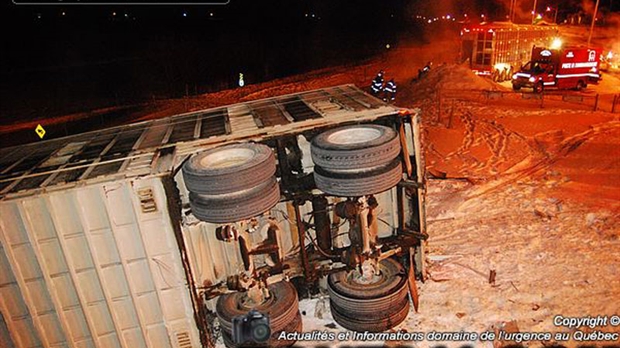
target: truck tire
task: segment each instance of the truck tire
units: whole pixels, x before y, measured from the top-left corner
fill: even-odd
[[[343,271],[332,274],[328,277],[327,286],[330,297],[330,306],[333,317],[340,325],[348,329],[358,331],[383,331],[389,329],[403,321],[407,316],[409,309],[407,273],[402,265],[391,259],[385,259],[379,262],[380,276],[374,283],[361,283],[356,281],[360,273]]]
[[[376,282],[369,284],[359,284],[352,280],[359,272],[355,270],[353,271],[342,271],[330,274],[327,279],[330,292],[330,298],[336,301],[346,309],[351,310],[361,303],[366,303],[370,305],[377,304],[383,300],[390,297],[390,294],[398,294],[407,281],[407,273],[404,267],[396,261],[388,258],[380,261],[378,266],[381,274],[379,278]],[[405,292],[409,290],[405,289]]]
[[[343,171],[339,172],[327,170],[319,166],[315,166],[314,171],[314,178],[317,188],[326,193],[332,195],[344,197],[356,197],[383,192],[397,185],[402,178],[402,166],[399,158],[396,158],[387,165],[364,170],[348,171]]]
[[[218,195],[206,195],[190,192],[189,196],[192,213],[200,220],[213,223],[231,223],[251,218],[267,211],[277,204],[280,199],[280,193],[279,186],[275,177],[273,177],[262,184],[250,189],[239,191],[234,193]]]
[[[376,312],[375,316],[360,317],[342,312],[340,308],[332,305],[330,300],[330,307],[332,316],[337,323],[347,329],[360,332],[382,332],[390,329],[398,325],[406,319],[410,308],[409,301],[407,298],[406,300],[400,303],[392,303],[389,310],[380,312]]]
[[[516,84],[512,84],[512,89],[515,91],[519,91],[521,88],[521,86]]]
[[[302,331],[302,325],[296,288],[289,282],[282,281],[268,286],[268,290],[271,296],[266,302],[250,308],[243,303],[244,293],[238,292],[222,295],[218,299],[216,305],[216,313],[219,320],[225,342],[228,347],[236,347],[231,338],[232,326],[232,319],[237,316],[244,315],[248,313],[250,309],[255,309],[264,314],[269,316],[272,335],[270,340],[263,346],[268,347],[280,347],[289,346],[295,343],[294,341],[277,340],[280,331]],[[262,345],[256,345],[257,348]]]
[[[193,155],[182,167],[183,175],[186,187],[191,192],[210,195],[215,195],[235,192],[254,187],[266,181],[276,173],[276,161],[272,150],[267,146],[260,144],[244,143],[225,146],[212,149]]]
[[[542,93],[544,89],[544,87],[542,82],[537,82],[533,87],[533,91],[538,94]]]
[[[585,83],[583,80],[579,80],[577,83],[576,88],[577,91],[581,91],[587,87],[586,81]]]
[[[386,126],[370,124],[362,124],[337,128],[321,133],[313,138],[311,144],[311,154],[314,164],[328,170],[349,169],[360,169],[384,165],[390,162],[400,154],[400,140],[396,131]]]

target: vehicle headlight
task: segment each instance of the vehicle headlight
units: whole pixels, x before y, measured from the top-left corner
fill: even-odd
[[[512,79],[516,80],[518,77],[515,73],[512,77]]]
[[[532,76],[532,77],[529,78],[529,81],[533,83],[534,82],[536,81],[536,78]]]

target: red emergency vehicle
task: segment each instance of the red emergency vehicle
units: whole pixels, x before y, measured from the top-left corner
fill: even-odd
[[[588,83],[597,83],[601,78],[599,67],[602,49],[596,48],[588,48],[570,47],[554,50],[541,47],[534,47],[532,50],[532,57],[530,61],[521,67],[519,71],[512,76],[512,85],[514,90],[518,90],[524,87],[533,88],[534,92],[541,93],[544,89],[549,88],[568,89],[573,88],[580,90],[587,87]]]

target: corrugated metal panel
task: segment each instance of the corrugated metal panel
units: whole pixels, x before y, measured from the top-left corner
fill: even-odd
[[[9,332],[6,322],[2,313],[2,311],[0,311],[0,348],[14,348],[15,346]]]
[[[0,243],[0,311],[6,326],[12,334],[11,340],[19,347],[42,347],[42,343],[36,330],[35,330],[33,321],[25,302],[14,274],[9,263],[4,247]]]
[[[182,264],[168,212],[166,194],[160,178],[145,179],[93,185],[0,203],[0,238],[2,242],[0,252],[0,307],[17,347],[56,346],[85,347],[177,347],[179,338],[195,347],[200,345]],[[144,192],[148,193],[146,204]]]

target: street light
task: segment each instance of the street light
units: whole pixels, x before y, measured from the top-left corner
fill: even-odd
[[[557,17],[559,9],[559,5],[555,7],[554,19],[554,24],[557,24]],[[551,12],[554,8],[553,8],[547,5],[546,12]]]
[[[589,47],[590,45],[592,35],[597,14],[600,0],[597,0],[593,17],[591,22],[591,26],[589,34],[587,46]]]

